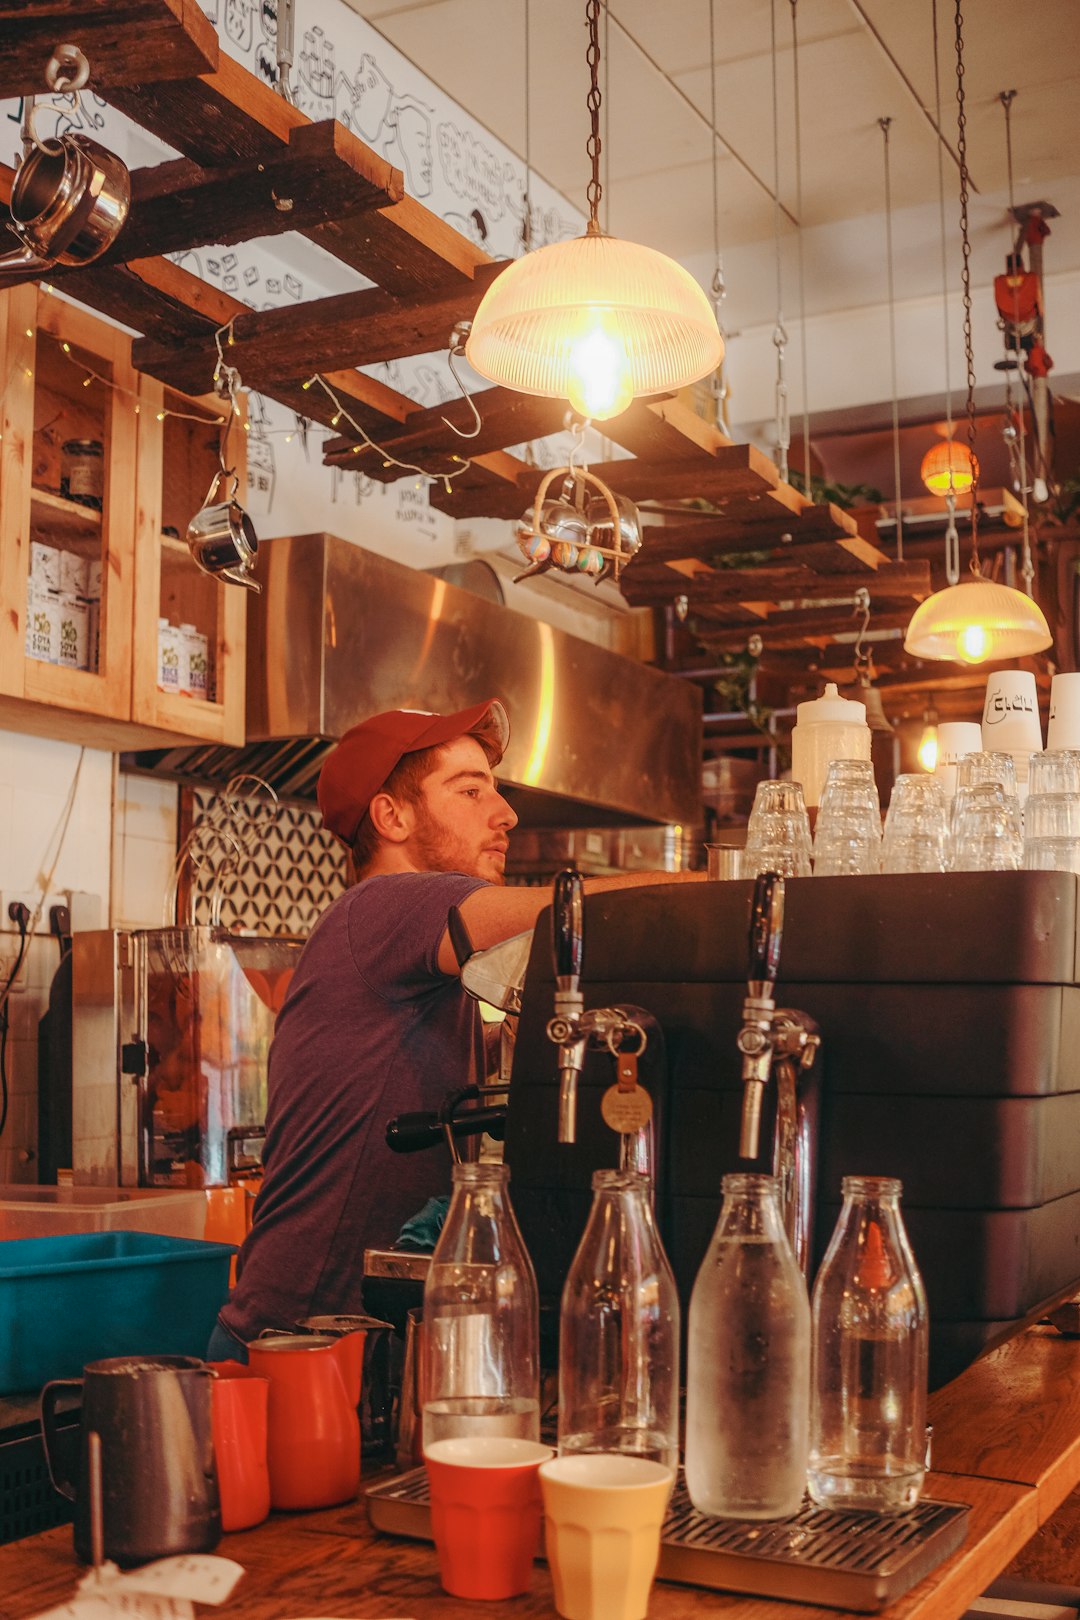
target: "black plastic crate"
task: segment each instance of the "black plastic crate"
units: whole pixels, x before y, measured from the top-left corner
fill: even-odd
[[[74,1504],[54,1489],[50,1479],[40,1432],[33,1431],[19,1437],[0,1442],[0,1545],[72,1521]],[[72,1425],[70,1430],[72,1447],[76,1444],[78,1425]]]

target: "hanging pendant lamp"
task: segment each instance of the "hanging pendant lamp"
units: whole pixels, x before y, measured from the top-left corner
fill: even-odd
[[[970,490],[978,476],[978,464],[969,448],[957,440],[947,438],[932,447],[924,456],[920,468],[920,477],[928,492],[935,495],[962,494]]]
[[[963,261],[964,338],[967,379],[968,452],[972,477],[971,487],[972,578],[935,593],[918,606],[905,635],[904,650],[913,656],[930,660],[950,660],[973,664],[1027,656],[1051,646],[1053,638],[1039,604],[1022,592],[983,577],[978,552],[978,464],[974,454],[975,424],[975,379],[971,321],[970,246],[968,220],[969,173],[967,163],[962,21],[961,2],[957,0],[955,15],[958,123],[957,151],[960,175],[960,220]]]
[[[716,369],[725,350],[714,312],[698,283],[680,264],[651,248],[605,235],[599,227],[600,180],[598,0],[587,0],[590,134],[588,149],[593,171],[588,191],[590,213],[585,236],[543,247],[516,260],[496,278],[479,304],[465,349],[472,368],[493,383],[545,397],[566,398],[581,415],[601,421],[623,411],[635,396],[675,390]]]

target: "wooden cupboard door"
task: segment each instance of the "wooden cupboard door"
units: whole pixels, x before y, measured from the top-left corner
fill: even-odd
[[[243,743],[247,592],[242,586],[223,583],[198,570],[185,540],[188,522],[206,501],[218,464],[219,438],[228,407],[213,395],[192,399],[175,393],[147,376],[139,378],[140,396],[133,653],[133,720],[167,733],[227,744]],[[239,501],[246,499],[246,411],[232,426],[227,449],[228,462],[236,465]],[[188,679],[193,646],[198,658],[205,647],[205,688]],[[213,498],[224,499],[224,487]]]

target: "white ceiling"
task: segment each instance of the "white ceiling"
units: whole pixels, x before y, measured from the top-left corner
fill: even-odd
[[[932,0],[805,0],[797,8],[806,310],[811,314],[883,298],[884,154],[879,118],[888,117],[897,298],[932,295],[941,288]],[[707,285],[714,261],[710,132],[709,0],[611,0],[605,35],[607,228],[662,249],[689,264]],[[1016,202],[1049,200],[1062,211],[1046,253],[1046,272],[1080,269],[1080,161],[1076,154],[1080,97],[1080,2],[1071,0],[966,0],[964,26],[973,266],[983,283],[1000,267],[1008,244],[1005,132],[999,91],[1017,90],[1012,119]],[[725,324],[761,324],[776,312],[772,28],[775,5],[780,197],[786,275],[793,275],[797,195],[791,0],[714,0],[720,244],[729,291]],[[525,0],[348,0],[351,5],[440,86],[517,152],[525,154]],[[530,148],[532,167],[582,209],[588,180],[584,0],[530,0]],[[947,223],[953,287],[959,277],[953,3],[937,0]]]

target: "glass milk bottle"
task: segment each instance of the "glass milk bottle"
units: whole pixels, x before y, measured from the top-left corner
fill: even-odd
[[[505,1436],[539,1440],[538,1296],[535,1276],[507,1195],[509,1168],[503,1164],[465,1163],[452,1166],[453,1192],[447,1217],[434,1251],[424,1291],[423,1444],[459,1436]]]
[[[563,1290],[560,1316],[558,1445],[560,1453],[613,1451],[644,1457],[677,1468],[678,1462],[679,1305],[674,1278],[654,1220],[649,1177],[636,1171],[601,1170],[592,1175],[594,1202]]]
[[[925,1473],[928,1331],[926,1298],[900,1213],[901,1181],[889,1178],[844,1177],[842,1212],[813,1289],[810,1494],[820,1506],[890,1512],[910,1509],[920,1497]]]
[[[805,1490],[808,1440],[810,1311],[805,1284],[784,1229],[776,1177],[737,1173],[723,1177],[723,1201],[718,1225],[695,1281],[690,1307],[685,1463],[687,1487],[695,1508],[711,1516],[745,1519],[778,1519],[797,1513]]]

